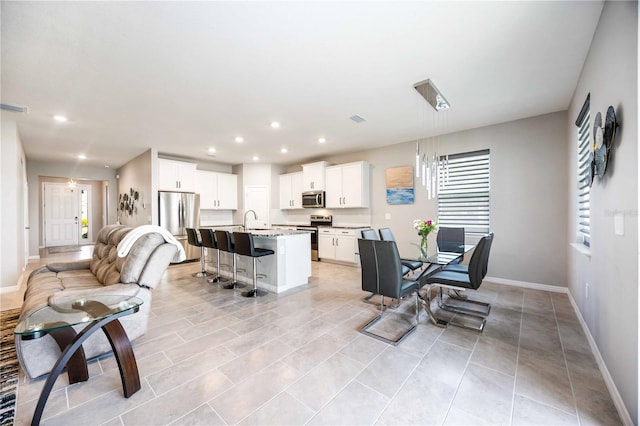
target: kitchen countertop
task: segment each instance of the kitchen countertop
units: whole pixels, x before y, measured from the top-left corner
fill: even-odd
[[[319,228],[331,228],[350,229],[367,229],[371,227],[367,225],[359,225],[361,226],[355,225],[346,225],[342,226],[336,225],[326,226],[322,225],[324,226],[319,226]]]
[[[304,234],[310,233],[311,231],[286,230],[252,230],[250,229],[246,231],[249,232],[253,235],[259,237],[273,237],[293,235]]]

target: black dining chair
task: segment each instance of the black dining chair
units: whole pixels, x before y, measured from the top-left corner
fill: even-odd
[[[405,259],[401,259],[401,263],[412,271],[419,269],[423,266],[423,262],[416,260]],[[395,237],[390,228],[380,228],[379,231],[380,239],[386,241],[396,241]]]
[[[437,287],[438,293],[438,305],[441,309],[452,312],[470,315],[482,318],[482,322],[478,329],[482,330],[486,321],[485,319],[489,314],[491,307],[489,303],[473,300],[467,298],[462,300],[454,297],[458,302],[454,305],[448,304],[443,298],[443,289],[449,289],[458,291],[473,290],[477,290],[480,286],[487,272],[489,255],[494,236],[494,234],[490,233],[480,239],[473,253],[466,272],[453,271],[446,268],[430,276],[426,280],[426,284]],[[431,292],[429,288],[427,292],[427,303],[431,303]],[[466,305],[480,306],[476,309]]]
[[[265,290],[258,289],[257,284],[258,273],[257,272],[257,264],[258,258],[265,256],[272,255],[275,253],[273,250],[260,248],[256,248],[254,245],[253,235],[245,232],[233,232],[236,255],[237,254],[243,256],[251,257],[253,262],[253,289],[248,291],[242,292],[242,296],[247,297],[254,297],[263,296],[267,294]],[[261,275],[262,277],[266,277],[266,275]]]
[[[378,235],[375,231],[374,229],[365,229],[361,231],[361,234],[363,239],[374,240],[379,240]]]
[[[192,274],[193,277],[199,278],[203,278],[212,275],[212,274],[206,271],[205,264],[205,251],[198,237],[196,229],[192,228],[185,228],[187,233],[187,239],[189,244],[193,246],[199,247],[201,252],[200,260],[201,266],[201,271]]]
[[[373,229],[363,229],[361,233],[362,238],[368,240],[380,240],[377,232]],[[377,305],[379,304],[370,300],[378,294],[373,292],[362,299],[363,302]],[[403,275],[409,274],[412,270],[407,266],[403,262],[402,271]]]
[[[461,256],[457,259],[451,262],[450,265],[461,263],[464,257],[465,231],[463,227],[439,227],[436,239],[439,251],[457,253],[461,253]]]
[[[418,286],[417,282],[405,278],[402,272],[402,266],[396,244],[392,241],[358,239],[358,244],[361,263],[361,284],[363,290],[381,295],[380,312],[377,316],[360,328],[361,333],[391,344],[396,345],[412,332],[417,326],[419,314],[418,297]],[[404,331],[397,337],[393,339],[372,332],[371,328],[382,319],[385,311],[384,296],[399,300],[411,294],[415,292],[415,323],[408,329]]]

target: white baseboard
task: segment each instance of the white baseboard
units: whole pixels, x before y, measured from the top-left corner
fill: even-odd
[[[1,287],[0,288],[0,294],[1,294],[18,291],[19,289],[19,285],[13,285],[15,286]]]
[[[39,260],[40,258],[40,256],[38,255],[32,255],[28,257],[29,262],[30,261],[32,260],[36,261],[34,260]]]
[[[568,293],[568,287],[563,287],[545,284],[527,282],[501,278],[491,277],[486,276],[483,281],[485,281],[498,284],[507,285],[538,290],[561,293]]]
[[[592,335],[582,315],[579,310],[577,305],[571,293],[567,291],[572,306],[586,336],[592,351],[606,384],[619,415],[624,425],[634,425],[635,423],[632,419],[630,414],[626,407],[622,398],[609,372],[604,360]]]
[[[630,415],[607,367],[595,341],[572,295],[567,287],[562,287],[500,278],[490,277],[485,277],[485,281],[493,283],[547,291],[567,294],[571,304],[585,334],[589,343],[592,353],[597,363],[615,406],[624,425],[633,425],[635,424]]]

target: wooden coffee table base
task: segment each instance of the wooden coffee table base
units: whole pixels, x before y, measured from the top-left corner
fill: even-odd
[[[128,398],[137,392],[141,387],[137,365],[130,341],[118,318],[138,311],[137,306],[135,309],[124,311],[90,323],[78,335],[72,327],[60,328],[49,332],[56,341],[62,351],[61,355],[54,366],[45,383],[39,398],[32,420],[31,425],[39,425],[49,395],[59,375],[66,365],[70,384],[89,380],[88,372],[85,354],[82,345],[95,331],[102,329],[110,343],[118,364],[123,388],[124,396]]]

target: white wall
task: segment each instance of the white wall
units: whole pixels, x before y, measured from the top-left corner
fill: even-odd
[[[574,228],[577,198],[576,160],[575,156],[577,129],[574,123],[586,97],[590,93],[591,117],[592,123],[597,112],[605,114],[608,106],[614,105],[620,124],[604,180],[596,178],[591,188],[591,239],[590,258],[572,248],[567,248],[569,255],[569,289],[593,337],[630,414],[636,423],[640,421],[638,414],[638,179],[638,110],[637,106],[638,6],[636,2],[606,2],[570,106],[567,119],[568,135],[566,143],[571,153],[568,171],[571,178],[568,185],[571,203],[568,215],[571,225],[568,231],[568,241],[577,241]],[[624,235],[614,235],[614,212],[622,213],[624,220]],[[590,283],[589,298],[585,290],[585,283]]]
[[[133,227],[152,223],[153,215],[152,211],[157,204],[157,196],[154,197],[152,182],[153,171],[152,173],[153,151],[149,150],[133,159],[117,170],[118,177],[118,188],[116,201],[118,218],[122,224]],[[131,215],[126,211],[119,210],[119,198],[120,194],[129,194],[131,189],[138,192],[139,198],[135,204],[136,208]]]
[[[558,286],[567,286],[567,258],[566,247],[568,195],[566,170],[568,162],[566,126],[566,111],[456,133],[439,137],[439,154],[449,154],[487,149],[491,151],[491,188],[491,230],[496,233],[487,274],[492,277]],[[385,168],[415,164],[415,141],[381,148],[326,158],[333,164],[362,160],[371,162],[372,206],[370,210],[372,228],[390,227],[395,234],[401,254],[407,256],[416,255],[418,238],[412,225],[414,218],[437,219],[437,200],[427,200],[426,191],[420,184],[416,184],[415,203],[407,205],[390,205],[386,204],[385,179]],[[385,220],[385,213],[390,213],[391,220]],[[353,212],[360,218],[365,212]],[[339,216],[342,211],[328,211]]]
[[[117,183],[115,176],[115,170],[103,167],[89,166],[82,164],[80,160],[72,163],[60,163],[44,162],[29,160],[27,163],[27,173],[29,185],[29,220],[30,224],[29,245],[29,253],[33,258],[38,256],[38,250],[41,245],[41,226],[42,220],[40,211],[41,209],[41,198],[40,177],[56,177],[68,179],[73,177],[76,181],[85,180],[104,181],[108,182],[110,199],[109,214],[108,223],[115,223],[116,219]]]
[[[25,240],[24,231],[27,224],[24,219],[23,210],[25,195],[23,190],[26,165],[22,142],[12,113],[3,112],[1,114],[1,128],[0,135],[1,139],[0,152],[1,175],[0,220],[2,228],[2,237],[0,245],[0,291],[17,286],[19,277],[25,266]]]

